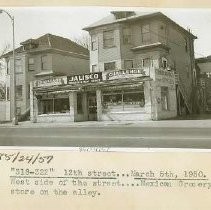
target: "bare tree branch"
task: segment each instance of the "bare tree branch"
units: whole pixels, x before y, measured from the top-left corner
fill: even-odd
[[[88,34],[82,34],[80,37],[74,38],[74,42],[75,42],[80,45],[86,48],[86,49],[90,49],[90,38]]]
[[[0,51],[0,57],[4,54],[9,51],[10,47],[10,44],[9,43],[5,43],[1,50]]]

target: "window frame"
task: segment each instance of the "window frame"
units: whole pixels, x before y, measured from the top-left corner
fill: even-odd
[[[41,70],[45,70],[43,71],[48,70],[48,65],[46,64],[48,64],[47,60],[48,56],[46,55],[42,55],[41,58]],[[43,58],[46,58],[45,62],[43,62]],[[46,68],[44,68],[44,65],[46,65]]]
[[[141,40],[142,44],[149,44],[151,41],[150,24],[148,23],[144,23],[146,24],[142,24],[141,27]],[[148,31],[144,31],[144,27],[145,27],[148,26]],[[149,38],[146,39],[145,36]]]
[[[125,61],[124,59],[124,68],[126,69],[130,69],[134,68],[134,60],[130,59],[126,59]],[[126,66],[126,62],[129,62],[127,61],[132,61],[132,67],[128,68]]]
[[[125,27],[122,29],[123,39],[123,44],[131,44],[132,43],[132,39],[131,28],[129,27]],[[129,31],[128,35],[127,32],[125,35],[124,31],[127,30]]]
[[[103,31],[103,48],[110,48],[115,47],[114,31],[115,30],[105,30],[107,31]],[[110,35],[107,34],[106,36],[106,33],[110,33],[113,35],[110,37],[105,37]],[[112,43],[111,44],[105,43],[109,41],[112,40]]]
[[[35,71],[35,59],[33,57],[29,57],[28,60],[28,71]],[[33,59],[33,63],[30,63],[30,59]],[[32,67],[34,68],[31,68]]]
[[[117,62],[114,61],[110,62],[104,63],[104,71],[115,70],[116,68],[116,63]],[[106,69],[106,65],[111,65],[109,64],[114,64],[114,68],[110,68]]]
[[[92,51],[96,51],[98,47],[97,43],[98,45],[97,41],[97,37],[95,35],[91,37],[91,49]]]
[[[169,100],[169,88],[166,86],[161,86],[161,107],[162,111],[169,111],[170,109],[169,105],[170,107]],[[165,101],[162,99],[165,98]]]

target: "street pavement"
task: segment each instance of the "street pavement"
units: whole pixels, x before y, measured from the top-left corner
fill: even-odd
[[[0,124],[0,146],[29,146],[72,147],[126,147],[169,148],[188,148],[211,149],[211,119],[205,120],[176,120],[154,121],[122,122],[87,122],[65,123],[42,123],[20,122],[18,126],[13,126],[9,123],[4,124]]]

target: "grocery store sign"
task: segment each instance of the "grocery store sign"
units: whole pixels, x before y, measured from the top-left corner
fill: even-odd
[[[93,83],[102,81],[102,73],[100,72],[96,72],[98,73],[91,73],[87,74],[77,75],[68,76],[67,79],[68,84],[74,84],[89,83]]]
[[[136,77],[147,76],[150,74],[147,74],[145,69],[128,69],[126,70],[120,70],[109,72],[107,73],[106,71],[105,76],[105,80],[113,80],[118,79],[131,78]]]
[[[34,81],[34,87],[43,87],[56,86],[63,85],[67,84],[67,77],[63,76],[64,77],[54,77],[46,79],[40,80],[38,80]]]

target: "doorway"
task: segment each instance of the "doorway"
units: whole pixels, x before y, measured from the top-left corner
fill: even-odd
[[[89,92],[87,95],[88,112],[88,120],[91,121],[97,121],[97,103],[96,96],[96,92]]]

